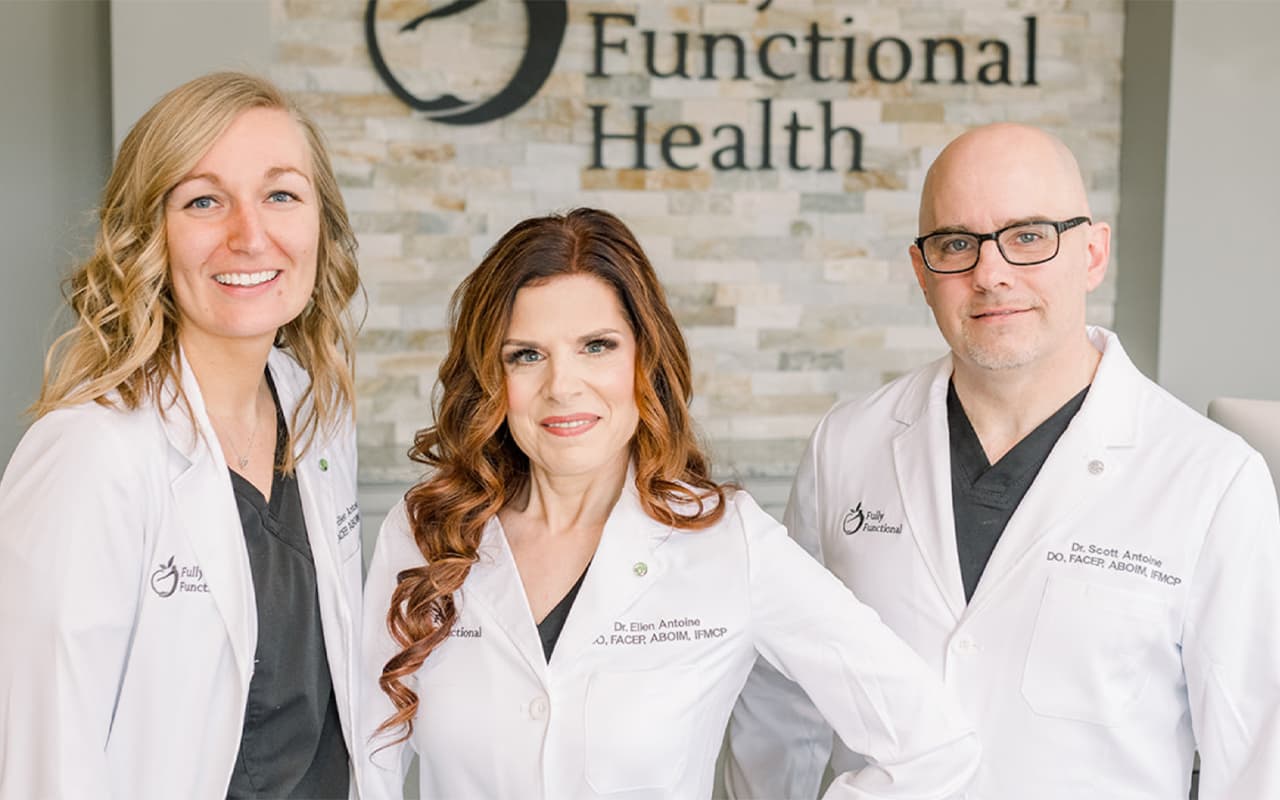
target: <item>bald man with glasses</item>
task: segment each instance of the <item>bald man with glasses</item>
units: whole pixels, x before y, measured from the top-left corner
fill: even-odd
[[[984,763],[967,797],[989,800],[1170,800],[1188,797],[1194,750],[1201,750],[1201,800],[1280,798],[1280,515],[1267,468],[1258,452],[1167,394],[1133,367],[1113,332],[1085,324],[1086,297],[1101,284],[1109,266],[1110,226],[1092,218],[1077,162],[1062,141],[1031,127],[996,124],[969,132],[946,146],[926,176],[910,261],[950,353],[863,399],[837,404],[817,426],[799,469],[784,521],[793,537],[840,578],[941,674],[976,724],[984,745]],[[838,772],[855,768],[857,743],[837,741],[796,686],[766,664],[757,666],[731,719],[727,784],[733,798],[815,798],[828,757]]]

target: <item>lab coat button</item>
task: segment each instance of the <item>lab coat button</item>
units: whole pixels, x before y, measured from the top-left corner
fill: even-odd
[[[1099,475],[1104,472],[1105,466],[1101,460],[1094,459],[1089,462],[1088,467],[1089,473],[1093,475]]]
[[[644,562],[637,562],[633,567],[634,574],[638,577],[644,577],[648,571],[648,565]]]
[[[529,707],[530,717],[535,720],[540,720],[545,718],[549,709],[547,699],[543,697],[537,697],[532,700]]]
[[[953,641],[952,646],[953,651],[959,654],[970,654],[976,652],[978,648],[977,644],[972,637],[966,636],[960,636]]]

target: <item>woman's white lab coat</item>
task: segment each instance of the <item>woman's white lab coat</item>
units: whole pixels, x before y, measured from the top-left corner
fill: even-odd
[[[250,566],[229,474],[191,369],[182,359],[182,385],[195,416],[194,428],[179,402],[162,414],[154,403],[129,412],[90,403],[49,413],[32,425],[17,448],[0,483],[0,756],[0,799],[41,798],[224,798],[238,752],[257,639],[257,617]],[[297,467],[298,484],[315,565],[323,632],[340,718],[349,744],[355,711],[361,568],[354,427],[347,421],[331,436],[320,436]],[[287,419],[310,380],[291,357],[276,349],[267,362]]]
[[[411,741],[377,750],[393,738],[385,735],[371,741],[373,768],[365,764],[369,797],[399,797],[410,749],[420,754],[422,798],[709,798],[714,766],[731,707],[758,653],[801,683],[846,739],[874,759],[872,768],[838,778],[831,798],[944,798],[965,786],[975,768],[980,745],[935,677],[872,613],[787,537],[783,529],[743,492],[731,497],[722,521],[705,531],[680,532],[647,517],[629,480],[605,527],[602,539],[548,664],[512,556],[496,518],[485,529],[477,561],[457,596],[461,614],[452,634],[408,682],[421,699]],[[385,663],[398,649],[387,632],[385,617],[399,570],[425,563],[413,541],[402,502],[384,522],[366,586],[363,734],[367,737],[394,710],[376,682]]]

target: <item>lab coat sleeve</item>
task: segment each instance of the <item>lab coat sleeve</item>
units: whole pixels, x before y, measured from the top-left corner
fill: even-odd
[[[1252,452],[1222,496],[1205,539],[1191,584],[1183,635],[1183,659],[1194,732],[1201,755],[1200,800],[1280,797],[1280,627],[1275,620],[1280,599],[1280,524],[1274,487],[1261,456]]]
[[[364,760],[363,800],[402,799],[406,773],[414,754],[411,740],[396,742],[402,731],[385,732],[375,736],[376,729],[395,712],[395,707],[379,685],[379,680],[386,662],[401,650],[389,632],[387,622],[391,596],[397,584],[399,571],[425,563],[414,542],[402,499],[388,514],[381,527],[365,584],[362,634],[361,677],[358,736],[359,757]],[[413,679],[409,677],[407,684],[416,690]]]
[[[977,736],[937,677],[911,649],[897,637],[833,575],[816,562],[743,493],[734,500],[747,534],[753,634],[758,652],[783,675],[798,683],[849,748],[868,757],[865,768],[837,776],[824,797],[846,800],[943,800],[963,791],[977,769],[980,750]]]
[[[725,786],[730,798],[737,800],[756,798],[810,800],[816,798],[832,747],[832,729],[799,685],[785,677],[765,659],[758,659],[733,710],[727,733],[728,750],[725,766]],[[792,487],[784,519],[786,530],[811,556],[821,561],[820,536],[818,524],[816,445],[822,429],[820,425],[807,449]]]
[[[105,751],[136,615],[140,591],[147,574],[143,543],[148,507],[147,484],[135,460],[124,456],[131,446],[120,431],[103,422],[103,410],[69,409],[42,418],[28,431],[13,454],[0,485],[0,709],[0,798],[102,798],[109,783]]]

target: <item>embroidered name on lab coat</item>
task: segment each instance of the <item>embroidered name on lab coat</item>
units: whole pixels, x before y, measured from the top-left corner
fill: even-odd
[[[1163,560],[1144,552],[1117,547],[1071,541],[1068,552],[1046,550],[1046,561],[1056,564],[1075,565],[1088,569],[1097,569],[1128,574],[1138,579],[1145,579],[1171,586],[1182,584],[1182,578],[1167,571],[1164,567]]]
[[[358,502],[354,502],[337,515],[336,522],[338,533],[337,535],[338,541],[342,541],[359,527],[361,517]]]
[[[727,627],[704,624],[700,618],[677,617],[652,620],[624,620],[614,621],[611,632],[596,637],[593,643],[598,646],[617,646],[648,645],[721,639],[727,632]]]

